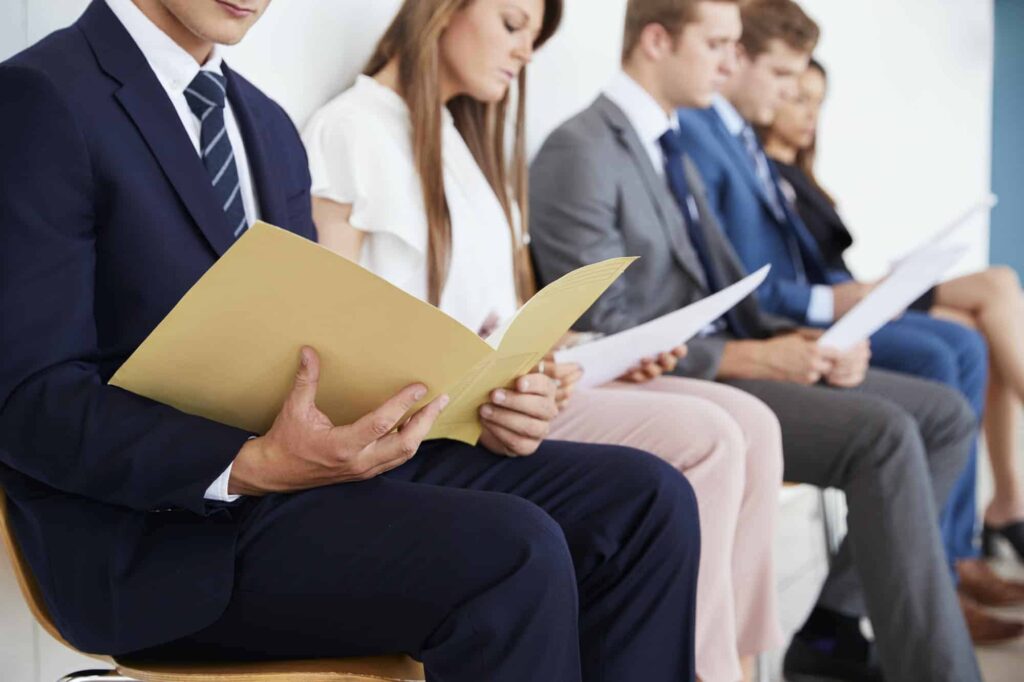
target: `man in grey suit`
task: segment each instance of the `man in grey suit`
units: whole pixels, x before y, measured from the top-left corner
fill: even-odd
[[[729,383],[756,395],[776,411],[783,429],[786,480],[842,489],[847,496],[849,534],[833,564],[812,615],[789,647],[785,668],[789,680],[885,680],[889,682],[973,682],[981,678],[946,563],[937,526],[938,511],[964,465],[975,430],[970,407],[952,390],[937,384],[867,368],[868,346],[843,354],[816,345],[817,332],[796,329],[762,312],[752,296],[690,345],[690,353],[678,370],[685,375]],[[575,268],[613,256],[642,256],[581,321],[581,328],[607,333],[622,331],[686,305],[738,280],[746,274],[708,208],[699,173],[683,152],[672,112],[683,106],[706,106],[731,70],[741,26],[736,0],[629,0],[622,71],[591,106],[562,125],[546,141],[531,168],[532,247],[540,278],[547,283]],[[859,618],[871,618],[878,649],[859,634]]]

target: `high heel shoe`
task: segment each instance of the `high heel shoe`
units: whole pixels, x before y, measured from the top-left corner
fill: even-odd
[[[1024,521],[1018,521],[999,527],[995,527],[985,523],[982,532],[982,550],[984,555],[989,558],[996,557],[996,540],[1000,537],[1011,545],[1019,560],[1024,561]]]

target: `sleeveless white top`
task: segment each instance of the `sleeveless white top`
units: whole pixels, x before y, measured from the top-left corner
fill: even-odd
[[[352,87],[325,105],[310,119],[303,136],[310,163],[313,196],[353,206],[349,224],[365,233],[359,264],[420,299],[427,299],[427,255],[428,229],[420,182],[412,152],[411,125],[408,107],[397,93],[367,76],[360,76]],[[501,204],[445,108],[442,132],[443,179],[451,221],[452,247],[449,275],[440,300],[440,309],[476,333],[492,312],[504,321],[517,311],[511,230]]]

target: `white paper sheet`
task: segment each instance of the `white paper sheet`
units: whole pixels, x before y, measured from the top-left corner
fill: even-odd
[[[767,276],[771,266],[766,266],[734,285],[672,313],[625,331],[556,353],[556,361],[579,364],[585,372],[577,387],[584,388],[599,386],[618,378],[639,364],[642,359],[655,357],[684,343],[718,319],[757,289]]]
[[[961,245],[932,245],[919,250],[899,263],[888,277],[826,332],[818,341],[819,345],[845,351],[868,338],[884,325],[899,316],[918,298],[934,285],[940,281],[944,274],[966,254],[968,247]]]
[[[909,258],[913,257],[921,252],[943,246],[959,232],[970,224],[975,219],[991,211],[998,203],[998,196],[990,193],[972,206],[947,226],[907,253],[893,262],[892,268],[896,268]]]

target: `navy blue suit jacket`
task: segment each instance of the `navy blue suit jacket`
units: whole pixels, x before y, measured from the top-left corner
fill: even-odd
[[[789,202],[780,197],[785,213],[785,221],[778,220],[759,181],[741,141],[729,133],[715,109],[682,109],[678,115],[685,146],[704,178],[710,206],[746,268],[753,272],[767,264],[773,265],[767,280],[759,290],[759,300],[765,310],[805,324],[812,284],[837,284],[835,275],[829,272],[817,244]],[[807,280],[801,280],[790,245],[790,237],[796,238]]]
[[[0,484],[8,493],[14,529],[60,631],[74,645],[89,652],[124,653],[195,632],[219,617],[231,594],[236,529],[230,513],[203,500],[205,490],[233,459],[250,434],[186,414],[107,385],[109,377],[234,240],[209,178],[167,95],[126,30],[102,1],[94,1],[77,23],[50,36],[0,66],[0,334]],[[244,138],[263,219],[315,240],[311,214],[307,161],[298,134],[283,109],[225,66],[228,95]]]

